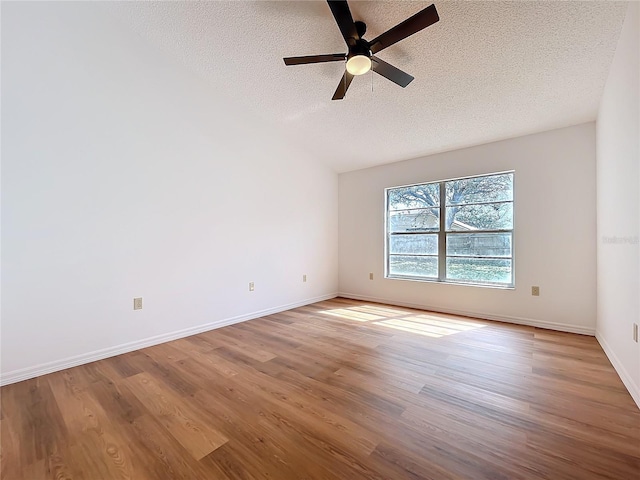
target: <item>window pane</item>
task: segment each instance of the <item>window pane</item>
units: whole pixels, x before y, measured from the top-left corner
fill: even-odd
[[[495,283],[512,284],[512,261],[509,259],[492,259],[447,257],[446,263],[447,275],[447,280],[456,280],[473,282],[478,283]]]
[[[431,235],[422,235],[398,235],[390,236],[389,241],[389,253],[394,254],[423,254],[438,255],[438,236],[433,234]]]
[[[509,229],[513,229],[513,203],[500,203],[480,205],[465,205],[446,207],[446,223],[447,231],[461,231],[484,230]]]
[[[392,189],[388,191],[388,207],[390,211],[417,208],[422,208],[435,206],[439,206],[439,183],[426,184]]]
[[[429,208],[431,209],[408,210],[389,213],[389,232],[393,233],[400,232],[439,231],[439,208]]]
[[[449,256],[463,255],[468,256],[483,256],[506,257],[511,257],[512,233],[473,233],[465,234],[447,234],[446,254]]]
[[[420,276],[423,277],[437,277],[438,273],[438,264],[437,257],[423,257],[404,255],[390,255],[389,260],[389,274],[394,275]]]
[[[503,201],[513,201],[513,173],[504,174],[478,177],[451,181],[446,182],[446,205],[455,205],[473,203]]]

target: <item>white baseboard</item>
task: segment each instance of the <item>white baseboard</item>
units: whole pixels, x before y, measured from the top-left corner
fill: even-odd
[[[635,402],[640,409],[640,385],[636,385],[626,370],[624,366],[601,334],[596,330],[596,338],[616,371]]]
[[[423,305],[404,302],[399,302],[394,300],[341,292],[337,295],[340,297],[386,304],[418,309],[448,314],[458,315],[483,319],[530,326],[559,331],[594,336],[595,332],[595,328],[576,326],[576,325],[543,321],[536,319],[500,315],[450,309],[444,309],[427,305]]]
[[[7,385],[95,361],[178,339],[253,319],[329,299],[334,298],[338,295],[333,293],[296,302],[238,316],[219,320],[205,324],[152,337],[95,351],[42,364],[7,372],[0,375],[0,386]]]

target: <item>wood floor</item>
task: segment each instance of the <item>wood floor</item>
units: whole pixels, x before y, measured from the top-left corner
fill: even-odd
[[[345,479],[640,479],[640,413],[594,338],[342,299],[334,299],[3,387],[1,391],[1,479],[25,479]]]

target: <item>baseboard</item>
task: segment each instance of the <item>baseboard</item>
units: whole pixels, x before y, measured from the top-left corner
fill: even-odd
[[[610,346],[597,330],[595,336],[620,378],[638,407],[640,408],[640,386],[635,384],[623,365],[618,358]]]
[[[451,309],[444,309],[427,305],[416,304],[404,302],[399,302],[394,300],[341,292],[337,296],[358,300],[368,301],[411,308],[431,311],[441,313],[472,317],[487,320],[491,320],[515,324],[524,325],[553,330],[584,335],[595,336],[595,328],[584,327],[568,324],[542,321],[537,319],[501,315]]]
[[[8,372],[0,375],[0,386],[7,385],[80,365],[100,360],[144,348],[234,324],[321,301],[334,298],[338,295],[333,293],[296,302],[238,316],[219,320],[205,324],[152,337],[67,358],[38,365]]]

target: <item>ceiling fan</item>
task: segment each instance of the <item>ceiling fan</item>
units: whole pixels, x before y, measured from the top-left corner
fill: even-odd
[[[347,1],[336,1],[328,0],[328,4],[345,41],[348,48],[348,53],[292,57],[283,58],[286,65],[296,65],[338,61],[346,61],[345,72],[331,100],[343,99],[354,76],[364,74],[372,70],[400,86],[404,88],[415,78],[373,55],[439,21],[439,16],[433,4],[380,35],[371,41],[367,41],[363,37],[366,31],[366,24],[360,20],[354,22]]]

